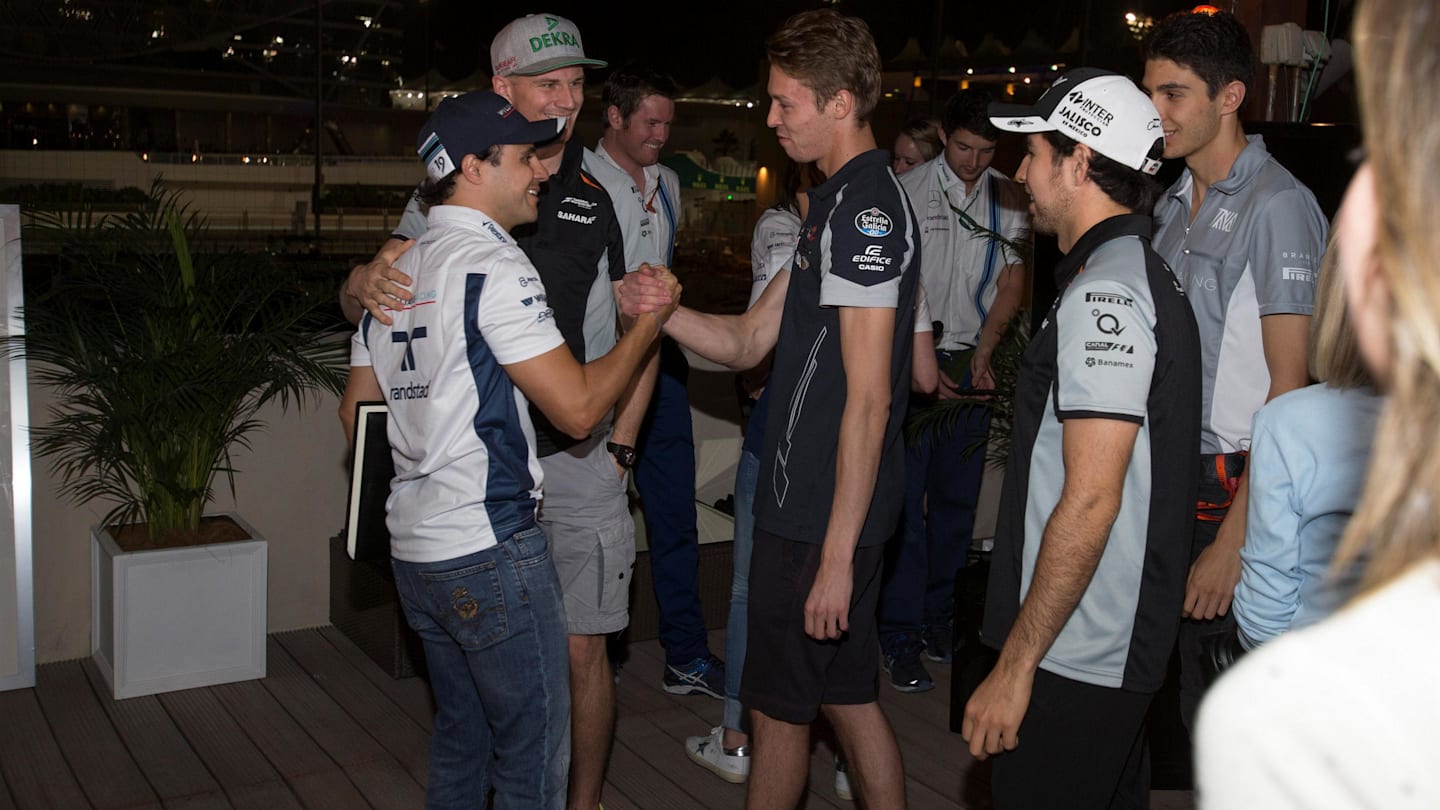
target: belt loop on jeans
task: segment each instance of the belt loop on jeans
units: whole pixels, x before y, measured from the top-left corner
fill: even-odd
[[[533,512],[524,517],[512,527],[508,528],[503,532],[497,534],[497,543],[512,540],[517,535],[533,529],[539,524]]]

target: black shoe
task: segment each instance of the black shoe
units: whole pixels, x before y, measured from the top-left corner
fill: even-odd
[[[954,650],[954,639],[952,626],[946,625],[932,625],[922,629],[921,637],[925,652],[925,656],[931,661],[948,664],[952,662]]]

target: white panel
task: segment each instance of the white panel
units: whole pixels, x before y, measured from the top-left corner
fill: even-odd
[[[18,357],[7,362],[6,374],[0,374],[0,690],[33,687],[35,680],[35,662],[31,514],[31,483],[28,429],[28,388],[25,360]],[[4,276],[0,278],[0,335],[13,336],[23,333],[15,312],[23,303],[23,280],[20,233],[20,210],[16,205],[0,205],[0,243],[3,247]]]

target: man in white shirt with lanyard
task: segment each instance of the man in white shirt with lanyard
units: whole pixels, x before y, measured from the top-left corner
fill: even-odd
[[[698,590],[698,529],[694,499],[696,462],[687,388],[688,364],[679,346],[667,338],[650,364],[636,395],[651,400],[636,448],[634,478],[643,506],[655,594],[659,610],[659,636],[667,658],[661,686],[671,694],[703,694],[724,699],[725,665],[710,652]],[[631,66],[612,71],[601,91],[607,129],[586,166],[610,192],[624,238],[627,271],[644,264],[671,266],[680,212],[679,178],[675,171],[658,163],[674,117],[677,88],[672,78],[647,68]]]
[[[1030,239],[1028,201],[1023,189],[990,166],[1000,134],[988,118],[989,94],[979,88],[962,90],[947,102],[942,117],[943,153],[899,178],[921,223],[921,276],[934,318],[943,324],[935,339],[941,377],[938,396],[953,399],[962,391],[994,389],[990,359],[1021,307],[1028,273],[1021,249]],[[954,582],[969,549],[985,456],[983,445],[989,429],[989,410],[976,406],[950,430],[943,429],[918,439],[907,451],[905,514],[901,542],[892,548],[879,613],[881,643],[892,686],[906,692],[926,691],[934,685],[919,659],[922,646],[931,661],[951,661]]]

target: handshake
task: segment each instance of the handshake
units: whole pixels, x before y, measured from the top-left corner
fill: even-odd
[[[654,313],[658,322],[663,325],[678,307],[682,288],[676,277],[666,266],[642,264],[638,270],[627,274],[619,286],[618,304],[622,313],[631,318],[637,318],[646,313]]]

